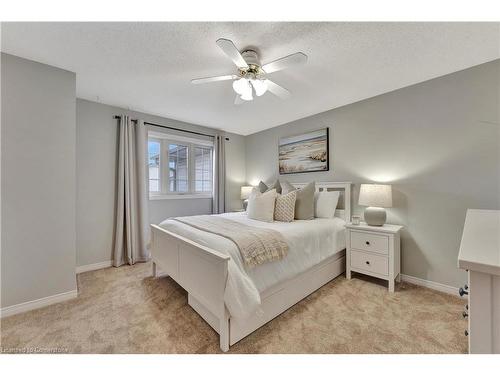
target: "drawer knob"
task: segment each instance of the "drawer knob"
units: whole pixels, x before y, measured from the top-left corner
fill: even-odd
[[[469,309],[468,304],[465,305],[465,306],[466,311],[467,310]]]
[[[466,295],[470,294],[465,290],[463,289],[465,288],[460,288],[459,290],[459,294],[461,297],[465,295]]]
[[[463,311],[462,315],[464,319],[468,317],[468,313],[465,311]]]
[[[368,241],[364,242],[367,244],[365,245],[370,245],[370,242]]]
[[[465,330],[464,333],[465,336],[468,336],[469,335],[468,330]]]
[[[468,290],[469,289],[467,284],[465,284],[463,288],[465,289],[463,290]]]
[[[371,263],[368,261],[366,261],[366,264],[369,265]]]

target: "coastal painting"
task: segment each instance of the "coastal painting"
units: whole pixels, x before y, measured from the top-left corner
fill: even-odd
[[[279,174],[285,174],[300,173],[322,171],[329,171],[329,143],[328,128],[318,130],[298,135],[280,138],[279,143]]]

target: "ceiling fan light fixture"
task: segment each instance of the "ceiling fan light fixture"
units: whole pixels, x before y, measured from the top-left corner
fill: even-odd
[[[250,89],[246,92],[241,95],[241,99],[247,101],[252,101],[253,99],[252,91],[251,87],[249,86],[248,86]]]
[[[202,84],[211,82],[226,81],[231,80],[233,89],[237,93],[233,104],[238,105],[245,101],[252,101],[254,96],[261,96],[268,92],[282,99],[288,99],[291,94],[287,89],[266,78],[268,74],[286,69],[303,64],[307,61],[307,55],[301,52],[294,53],[262,65],[261,64],[258,53],[254,50],[245,50],[241,53],[231,40],[223,38],[219,38],[216,42],[226,56],[238,67],[237,74],[199,78],[191,80],[191,84]]]
[[[249,85],[248,81],[244,78],[240,78],[240,79],[234,81],[233,84],[233,88],[236,93],[240,95],[244,95],[247,91],[248,93]]]
[[[252,83],[254,89],[257,96],[261,96],[266,92],[268,88],[267,86],[267,82],[263,80],[257,79],[252,79],[251,81],[251,85]]]

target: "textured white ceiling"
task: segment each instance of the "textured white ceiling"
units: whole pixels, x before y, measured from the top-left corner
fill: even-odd
[[[2,51],[76,72],[78,97],[225,130],[246,135],[340,106],[499,58],[499,23],[256,23],[2,23]],[[259,52],[263,63],[299,51],[306,53],[309,57],[308,64],[293,69],[274,73],[269,78],[292,91],[292,98],[283,101],[268,93],[251,102],[238,106],[233,106],[234,94],[230,81],[195,86],[189,83],[192,78],[236,73],[235,66],[221,51],[214,42],[221,37],[232,39],[240,50],[251,46]]]

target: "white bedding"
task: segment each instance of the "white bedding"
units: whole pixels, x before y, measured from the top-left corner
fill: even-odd
[[[237,221],[247,225],[274,229],[283,235],[289,247],[288,254],[284,259],[250,268],[244,266],[240,253],[236,245],[229,239],[194,228],[186,224],[173,220],[165,220],[158,226],[220,252],[229,255],[231,259],[228,265],[228,279],[225,294],[225,302],[231,316],[240,317],[245,317],[258,310],[260,303],[260,293],[278,283],[292,278],[340,251],[345,249],[345,221],[336,217],[332,219],[318,218],[311,220],[297,220],[289,223],[281,222],[265,222],[249,219],[245,212],[220,214],[225,218]]]

